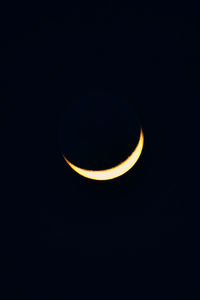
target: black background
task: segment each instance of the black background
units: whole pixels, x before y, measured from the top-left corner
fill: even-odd
[[[18,158],[13,163],[14,191],[19,193],[19,202],[13,205],[15,213],[24,218],[33,220],[33,232],[38,232],[39,250],[46,252],[54,248],[65,249],[66,253],[79,255],[110,256],[119,254],[135,256],[142,251],[152,251],[156,250],[160,253],[178,253],[183,256],[188,245],[186,241],[187,231],[186,227],[188,192],[190,160],[186,160],[189,145],[192,139],[192,126],[197,121],[193,116],[197,93],[199,54],[199,32],[194,15],[181,9],[166,10],[149,7],[138,8],[125,5],[112,4],[109,0],[106,5],[96,3],[87,7],[85,4],[75,3],[65,7],[48,6],[39,8],[29,7],[11,11],[8,18],[3,19],[2,51],[8,57],[7,72],[2,77],[8,92],[5,93],[9,111],[9,126],[14,134],[11,140],[11,154]],[[80,176],[67,166],[61,155],[58,143],[58,126],[61,113],[67,109],[68,105],[80,97],[99,92],[108,93],[127,100],[133,104],[144,128],[145,138],[144,150],[141,158],[133,170],[113,181],[101,182],[91,181]],[[22,240],[24,246],[28,240],[33,245],[31,234],[24,229],[24,221],[20,221],[23,229]]]

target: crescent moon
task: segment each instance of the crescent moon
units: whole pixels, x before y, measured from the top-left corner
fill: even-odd
[[[138,160],[141,154],[143,147],[144,141],[144,137],[142,129],[140,131],[140,136],[139,141],[136,147],[132,153],[126,160],[114,167],[109,169],[96,171],[94,170],[89,170],[83,169],[75,165],[68,161],[64,155],[63,156],[68,165],[76,172],[84,177],[95,180],[108,180],[113,179],[122,175],[131,169],[135,164]]]

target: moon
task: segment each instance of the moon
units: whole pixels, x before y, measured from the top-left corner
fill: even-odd
[[[129,157],[127,159],[116,166],[105,170],[99,170],[97,171],[93,170],[89,170],[83,169],[73,164],[63,155],[63,157],[69,166],[76,172],[80,175],[87,178],[94,180],[102,180],[100,181],[106,180],[110,180],[118,177],[126,173],[127,172],[135,165],[139,158],[142,152],[144,141],[144,135],[142,129],[140,129],[140,135],[138,143],[136,147]]]

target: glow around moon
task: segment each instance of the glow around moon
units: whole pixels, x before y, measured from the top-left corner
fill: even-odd
[[[83,169],[75,165],[68,161],[64,155],[63,156],[65,160],[71,168],[79,174],[87,178],[95,180],[108,180],[113,179],[120,176],[124,174],[132,168],[140,157],[143,147],[144,141],[144,137],[142,129],[141,128],[139,141],[135,149],[131,155],[123,162],[112,168],[104,170],[99,170],[97,171],[93,170],[89,170]]]

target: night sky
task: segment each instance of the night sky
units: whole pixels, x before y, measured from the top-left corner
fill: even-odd
[[[127,256],[135,256],[142,251],[152,252],[157,250],[160,254],[173,253],[181,253],[187,246],[186,240],[187,200],[188,182],[186,178],[190,167],[190,162],[186,159],[188,152],[187,148],[191,141],[191,123],[194,122],[191,109],[197,98],[197,78],[191,74],[196,73],[200,50],[196,37],[200,35],[193,17],[175,9],[173,13],[165,10],[158,11],[149,7],[141,9],[113,5],[109,0],[106,6],[94,4],[88,8],[82,4],[74,4],[63,9],[51,6],[39,10],[29,9],[26,15],[12,13],[6,22],[3,49],[9,57],[7,82],[8,88],[8,104],[14,137],[11,150],[17,157],[15,172],[17,189],[21,194],[20,213],[26,214],[27,219],[33,219],[34,229],[39,228],[39,249],[47,253],[53,249],[64,249],[68,255],[75,254],[79,256],[114,256],[120,254]],[[127,174],[113,180],[100,182],[84,178],[73,171],[64,161],[59,142],[59,127],[63,113],[67,112],[69,106],[81,99],[83,107],[88,95],[104,94],[113,101],[109,108],[111,112],[115,110],[115,99],[128,102],[134,109],[144,131],[144,149],[138,162]],[[123,131],[118,124],[118,143],[124,136]],[[89,148],[99,140],[87,139]],[[113,155],[119,155],[121,145],[113,150]],[[76,152],[77,159],[81,158],[80,147]],[[30,239],[30,235],[26,233],[22,240]],[[72,137],[74,128],[70,127],[69,131]],[[130,113],[126,119],[130,121]],[[124,142],[130,145],[130,140]]]

